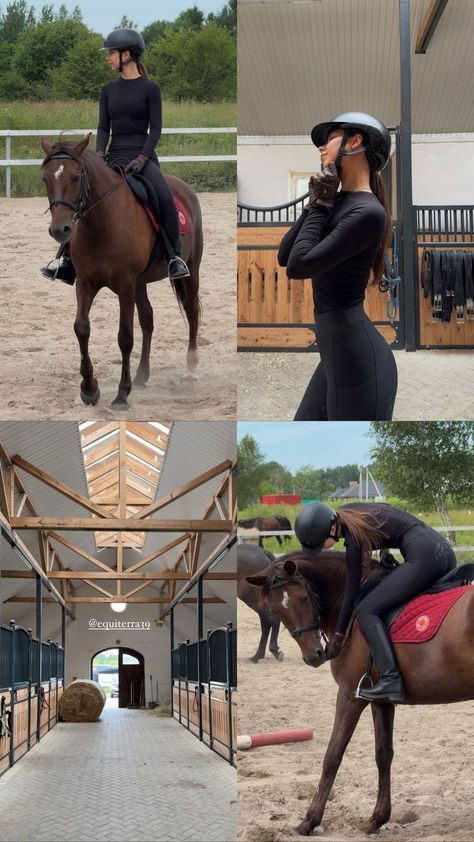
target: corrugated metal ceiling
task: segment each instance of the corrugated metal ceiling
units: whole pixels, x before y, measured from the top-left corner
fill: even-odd
[[[399,0],[322,0],[318,2],[261,3],[256,0],[238,0],[238,126],[240,135],[307,135],[314,124],[347,110],[358,110],[373,113],[388,125],[396,125],[400,122]],[[419,28],[431,0],[411,0],[412,62],[412,128],[414,133],[469,132],[474,130],[474,110],[472,88],[474,73],[474,0],[449,0],[426,54],[415,55],[415,46]]]

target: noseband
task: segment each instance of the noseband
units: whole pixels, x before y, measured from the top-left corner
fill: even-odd
[[[280,579],[274,571],[272,581],[269,586],[269,590],[273,590],[288,585],[294,584],[303,585],[307,596],[311,603],[313,610],[315,622],[309,625],[299,627],[290,632],[291,636],[296,639],[308,631],[316,630],[319,637],[323,639],[326,644],[328,639],[322,628],[321,613],[321,605],[319,597],[312,589],[301,573],[297,572],[290,578]]]
[[[75,204],[64,199],[54,200],[50,203],[45,213],[49,212],[54,206],[63,205],[73,210],[74,214],[72,224],[75,224],[84,214],[84,209],[90,193],[90,187],[84,167],[81,162],[80,179],[80,189],[78,198]],[[58,152],[50,157],[48,161],[57,160],[75,160],[77,164],[78,162],[73,156],[63,152]]]

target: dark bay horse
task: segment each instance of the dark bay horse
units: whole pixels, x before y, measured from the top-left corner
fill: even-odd
[[[287,517],[278,515],[263,517],[259,517],[238,521],[237,525],[245,529],[249,529],[254,528],[260,531],[292,530],[292,526],[290,521]],[[280,545],[283,545],[282,537],[279,535],[274,536]],[[263,548],[263,538],[259,536],[259,546]],[[290,536],[282,536],[286,540],[291,540]]]
[[[43,138],[41,144],[46,156],[42,164],[43,176],[50,204],[51,218],[49,233],[58,243],[71,242],[71,256],[76,272],[77,313],[74,327],[80,347],[82,380],[80,392],[84,404],[95,405],[101,396],[89,354],[90,308],[98,291],[106,286],[119,297],[120,315],[118,341],[122,357],[121,379],[112,407],[118,410],[128,410],[127,398],[131,390],[130,357],[133,346],[133,324],[135,303],[143,336],[141,356],[134,381],[135,386],[144,386],[149,378],[149,360],[153,323],[153,312],[147,293],[147,283],[167,277],[167,261],[164,247],[160,246],[156,259],[148,266],[155,238],[154,230],[144,208],[118,173],[109,168],[101,158],[87,150],[90,134],[78,143],[61,141],[53,144]],[[189,266],[190,278],[174,280],[173,286],[180,308],[184,309],[189,325],[189,338],[187,356],[187,378],[196,380],[197,354],[197,334],[200,311],[199,296],[199,270],[203,247],[201,210],[197,196],[191,188],[178,178],[167,176],[167,180],[174,195],[184,207],[190,231],[182,237],[182,256]]]
[[[271,631],[269,650],[278,661],[283,660],[283,654],[278,645],[278,636],[280,625],[280,619],[270,611],[262,596],[261,590],[248,582],[245,577],[260,573],[267,568],[269,563],[274,560],[274,555],[254,544],[240,544],[238,548],[237,557],[238,561],[237,568],[238,572],[237,595],[241,600],[258,614],[261,628],[261,636],[256,653],[249,659],[255,663],[264,658],[268,638]]]
[[[391,812],[391,766],[393,755],[393,733],[395,705],[387,701],[372,703],[355,697],[355,690],[367,667],[368,649],[356,623],[351,621],[340,655],[331,662],[331,671],[339,687],[333,731],[324,757],[322,773],[317,790],[304,819],[296,830],[302,835],[308,835],[321,823],[326,803],[345,751],[364,709],[370,703],[374,725],[376,762],[378,770],[378,794],[373,814],[363,830],[368,833],[375,832],[389,820]],[[262,587],[269,609],[278,616],[298,642],[305,662],[315,668],[325,662],[325,655],[321,639],[324,634],[330,637],[334,633],[345,586],[346,565],[344,552],[323,552],[317,559],[309,561],[300,550],[282,556],[260,575],[248,577],[251,584]],[[396,644],[395,649],[406,692],[405,705],[443,704],[474,699],[474,588],[467,588],[465,592],[450,609],[437,634],[428,642],[417,644]],[[371,560],[365,567],[363,582],[381,575],[380,563]],[[374,667],[371,676],[375,680],[377,673]]]

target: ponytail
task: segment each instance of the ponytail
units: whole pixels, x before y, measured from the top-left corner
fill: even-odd
[[[387,193],[383,179],[373,168],[368,154],[369,162],[371,164],[370,173],[370,188],[383,207],[386,213],[386,224],[382,242],[374,260],[372,268],[371,284],[380,283],[383,274],[384,266],[384,254],[390,242],[391,237],[392,225],[391,216],[388,205]]]
[[[361,549],[363,560],[369,560],[373,550],[380,547],[388,536],[383,530],[383,524],[377,516],[369,512],[344,507],[337,512],[337,521],[339,525],[347,529],[350,533],[352,537]]]
[[[136,61],[139,74],[147,79],[149,78],[148,73],[145,66],[141,60],[137,58],[137,61]]]

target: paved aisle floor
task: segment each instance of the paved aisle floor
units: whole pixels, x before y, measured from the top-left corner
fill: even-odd
[[[15,766],[0,779],[0,842],[55,842],[109,841],[144,842],[181,842],[185,840],[231,842],[236,839],[236,770],[204,745],[174,720],[159,717],[145,711],[108,709],[103,712],[101,722],[86,724],[60,723]]]
[[[472,369],[474,361],[473,350],[419,350],[412,353],[396,350],[395,355],[398,371],[398,390],[393,420],[474,420],[474,403],[472,395]],[[292,420],[311,376],[320,359],[318,353],[259,353],[243,352],[238,355],[238,420]]]

